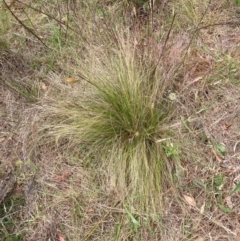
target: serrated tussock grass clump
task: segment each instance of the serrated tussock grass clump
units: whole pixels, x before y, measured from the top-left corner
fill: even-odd
[[[82,82],[87,83],[84,92],[77,84],[65,89],[58,96],[47,101],[43,108],[47,120],[44,125],[49,134],[59,139],[69,140],[83,152],[91,154],[91,161],[97,163],[105,169],[107,174],[105,184],[112,188],[125,197],[133,198],[134,202],[139,203],[145,208],[160,206],[163,189],[172,185],[169,161],[162,146],[169,137],[168,131],[161,131],[161,127],[169,122],[173,114],[172,103],[165,96],[168,85],[163,77],[161,68],[155,65],[151,55],[139,55],[135,45],[131,45],[131,42],[119,37],[119,44],[111,50],[110,46],[98,48],[91,47],[86,59],[78,62],[78,72]]]

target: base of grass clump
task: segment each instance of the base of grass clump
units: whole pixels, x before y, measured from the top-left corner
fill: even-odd
[[[172,180],[168,160],[162,145],[169,136],[167,131],[160,131],[162,125],[169,122],[173,113],[172,103],[163,96],[167,87],[162,77],[161,68],[152,64],[151,56],[143,57],[138,56],[136,50],[128,43],[119,37],[122,45],[113,50],[109,48],[102,50],[90,48],[88,57],[92,61],[78,63],[79,75],[87,85],[83,92],[80,84],[75,84],[70,89],[60,83],[58,87],[63,91],[57,97],[50,100],[46,98],[46,105],[43,105],[43,113],[47,119],[43,127],[48,129],[49,135],[58,139],[65,139],[78,146],[80,151],[86,153],[85,160],[91,155],[91,162],[96,163],[105,168],[107,184],[123,196],[134,197],[137,202],[143,204],[144,209],[148,207],[160,206],[162,191],[172,184]]]

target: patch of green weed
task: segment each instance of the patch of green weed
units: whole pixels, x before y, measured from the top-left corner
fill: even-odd
[[[5,241],[18,241],[23,240],[20,233],[19,234],[19,230],[16,230],[16,229],[21,218],[20,215],[21,209],[25,204],[25,198],[21,195],[10,195],[9,197],[5,198],[5,199],[0,205],[0,220],[1,218],[0,227],[1,225],[0,232],[0,237]]]

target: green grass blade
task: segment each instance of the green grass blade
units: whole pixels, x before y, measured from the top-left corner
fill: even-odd
[[[230,193],[230,195],[232,195],[240,190],[240,181],[236,186]]]

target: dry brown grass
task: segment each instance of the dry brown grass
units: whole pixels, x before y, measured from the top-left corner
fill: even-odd
[[[0,51],[0,169],[1,186],[10,169],[17,179],[15,186],[0,205],[0,233],[4,240],[62,240],[78,241],[83,240],[161,240],[165,241],[190,240],[196,241],[205,240],[239,240],[240,232],[239,207],[239,192],[230,195],[231,191],[240,180],[239,117],[240,96],[239,43],[240,35],[237,7],[233,1],[219,1],[193,1],[170,1],[153,9],[153,24],[143,25],[149,21],[142,16],[140,25],[135,17],[133,6],[112,1],[77,2],[75,6],[57,1],[50,1],[43,6],[41,2],[30,2],[35,9],[41,8],[42,14],[25,5],[21,8],[15,8],[14,13],[41,38],[51,49],[46,49],[39,41],[16,21],[6,9],[0,8],[1,28]],[[128,199],[119,199],[118,190],[112,191],[106,178],[107,169],[86,160],[86,152],[80,151],[76,144],[65,140],[53,141],[39,132],[40,124],[48,119],[42,115],[42,109],[51,99],[72,96],[77,92],[84,91],[88,87],[79,76],[79,58],[88,58],[85,49],[88,44],[93,52],[108,43],[109,37],[114,38],[113,21],[118,30],[129,26],[133,34],[132,45],[141,49],[148,48],[155,59],[164,47],[164,43],[172,20],[173,8],[177,14],[174,24],[166,45],[166,52],[162,58],[160,65],[164,69],[163,76],[166,81],[172,81],[165,93],[166,98],[172,93],[176,94],[174,105],[175,111],[171,122],[165,124],[162,128],[169,129],[176,133],[175,143],[184,146],[178,156],[179,164],[173,172],[176,188],[181,197],[177,199],[170,188],[163,192],[164,210],[160,215],[154,215],[135,208]],[[74,85],[64,83],[64,79],[71,75],[79,81]],[[227,153],[219,153],[217,158],[211,148],[225,147]],[[183,194],[191,197],[197,204],[192,206],[185,200]],[[46,15],[52,15],[61,20],[62,26],[57,22]],[[204,12],[203,22],[199,24]],[[147,33],[153,28],[151,35]],[[107,37],[103,32],[109,33]]]

